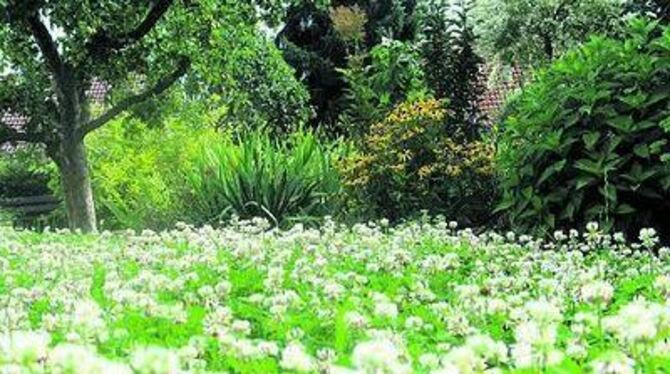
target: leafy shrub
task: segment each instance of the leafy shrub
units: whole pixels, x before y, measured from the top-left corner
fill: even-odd
[[[344,175],[345,184],[350,188],[366,209],[371,208],[376,215],[394,220],[426,209],[433,213],[445,214],[448,218],[471,224],[481,224],[487,217],[494,197],[492,160],[494,153],[493,145],[484,141],[461,141],[459,136],[450,137],[445,130],[445,120],[448,113],[439,101],[431,99],[414,103],[403,103],[391,112],[384,120],[373,125],[363,140],[360,152],[342,161],[340,167]]]
[[[499,161],[503,178],[504,196],[500,209],[506,211],[512,223],[527,229],[537,224],[547,229],[575,226],[594,220],[605,222],[607,228],[615,227],[633,233],[643,226],[656,227],[670,233],[670,220],[667,212],[670,207],[670,136],[664,124],[670,123],[670,89],[667,84],[670,77],[670,30],[664,29],[662,37],[652,37],[656,25],[635,21],[628,39],[624,41],[595,38],[581,48],[571,52],[535,77],[535,81],[516,99],[505,124],[506,129],[500,144]]]
[[[220,137],[213,128],[205,123],[197,123],[204,118],[192,112],[192,116],[180,115],[166,118],[162,128],[153,128],[135,117],[121,117],[90,136],[86,139],[97,213],[104,228],[161,228],[173,226],[177,221],[185,219],[184,206],[180,199],[183,188],[180,177],[180,170],[188,169],[194,154],[200,151],[205,144],[218,141]]]
[[[206,57],[218,63],[208,71],[202,73],[208,84],[210,92],[220,96],[227,110],[221,121],[228,125],[253,129],[267,126],[269,130],[284,133],[294,130],[296,125],[307,122],[312,114],[309,102],[309,92],[296,77],[294,69],[283,59],[282,54],[271,40],[255,26],[240,25],[239,22],[214,36],[215,47],[205,52],[210,56]]]
[[[395,105],[406,100],[415,100],[425,97],[428,91],[421,66],[419,53],[409,44],[398,41],[389,41],[373,48],[368,55],[359,55],[350,57],[348,69],[341,70],[347,86],[344,102],[344,109],[339,119],[348,132],[359,137],[366,133],[369,125],[383,119],[386,114],[392,110]]]
[[[14,197],[46,195],[52,192],[48,186],[49,178],[47,167],[48,162],[43,150],[37,146],[29,145],[23,145],[6,151],[0,151],[0,197],[10,198]]]
[[[197,223],[213,222],[234,214],[243,218],[264,217],[278,225],[297,218],[308,219],[329,212],[339,188],[339,176],[333,167],[329,147],[319,142],[313,133],[298,131],[284,140],[276,141],[266,132],[255,131],[244,135],[237,142],[230,140],[212,144],[195,158],[193,168],[185,171],[184,176],[190,189],[188,200],[191,204],[189,209]]]

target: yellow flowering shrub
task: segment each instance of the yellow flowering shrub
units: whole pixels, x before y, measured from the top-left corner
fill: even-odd
[[[400,104],[383,120],[373,125],[363,139],[359,151],[342,161],[339,166],[344,178],[345,185],[353,191],[358,200],[366,205],[366,209],[372,208],[374,214],[395,219],[414,214],[425,208],[435,214],[443,214],[451,219],[477,224],[487,217],[494,197],[493,178],[493,158],[495,151],[493,144],[482,140],[468,141],[450,135],[444,130],[448,113],[441,101],[430,99],[421,101]]]

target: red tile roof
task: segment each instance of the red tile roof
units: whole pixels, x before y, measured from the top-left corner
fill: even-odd
[[[486,89],[479,102],[479,108],[486,114],[487,120],[491,122],[496,120],[500,113],[509,94],[515,90],[521,87],[522,79],[521,69],[514,67],[509,74],[499,77],[490,83],[491,70],[487,68],[483,69],[482,76]]]
[[[86,92],[87,97],[96,103],[100,103],[104,101],[111,87],[111,85],[99,79],[93,79],[90,87]],[[7,111],[0,113],[0,123],[4,124],[16,130],[20,130],[23,125],[29,120],[29,117],[23,114],[17,113],[10,111]]]

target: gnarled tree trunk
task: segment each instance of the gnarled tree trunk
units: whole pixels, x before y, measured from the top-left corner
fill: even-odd
[[[78,229],[85,233],[97,231],[94,203],[85,148],[83,139],[77,138],[72,140],[64,140],[59,146],[57,155],[55,155],[56,163],[60,172],[65,205],[70,229]]]

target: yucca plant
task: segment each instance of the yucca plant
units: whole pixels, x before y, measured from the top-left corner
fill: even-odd
[[[244,218],[265,217],[277,226],[296,219],[311,219],[330,212],[339,189],[339,178],[336,170],[332,167],[331,148],[321,143],[312,132],[299,131],[283,140],[274,140],[265,132],[256,131],[240,136],[236,141],[228,140],[212,145],[195,158],[193,169],[186,174],[190,190],[192,212],[197,216],[200,223],[213,222],[234,214]]]

